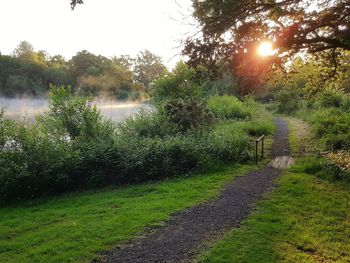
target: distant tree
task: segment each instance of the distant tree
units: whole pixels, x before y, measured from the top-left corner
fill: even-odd
[[[97,56],[85,50],[84,50],[80,52],[78,52],[75,56],[74,55],[70,61],[71,67],[71,69],[75,77],[77,78],[84,75],[97,75],[101,73],[102,71],[102,67],[103,61],[107,60],[108,59],[101,56]]]
[[[146,90],[149,91],[151,87],[151,83],[160,77],[165,75],[167,73],[167,69],[162,62],[161,57],[158,56],[154,54],[147,50],[140,52],[137,57],[135,63],[134,74],[135,72],[135,80],[140,83],[143,84]]]
[[[49,54],[44,50],[39,50],[37,53],[37,59],[39,63],[47,64],[49,59]]]
[[[13,52],[13,56],[20,59],[25,60],[36,60],[37,57],[35,51],[34,53],[34,48],[29,42],[25,41],[21,41],[20,43]]]
[[[18,70],[19,66],[19,64],[17,60],[9,56],[4,55],[0,55],[0,93],[4,93],[5,88],[6,89],[10,76],[16,74]]]
[[[64,57],[61,55],[53,55],[55,56],[51,56],[48,60],[48,64],[52,67],[59,67],[68,66],[68,64]]]
[[[112,57],[112,60],[113,64],[119,65],[124,67],[130,70],[132,70],[132,68],[135,63],[135,59],[131,57],[128,55],[122,55],[119,57],[115,57],[117,56]]]

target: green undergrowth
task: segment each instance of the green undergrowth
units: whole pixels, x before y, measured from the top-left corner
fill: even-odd
[[[107,250],[136,236],[148,227],[160,225],[173,213],[194,205],[216,196],[224,185],[235,177],[244,174],[255,167],[246,165],[223,168],[218,171],[173,179],[160,182],[128,187],[70,194],[60,197],[13,206],[0,208],[0,262],[14,263],[39,262],[89,262],[98,256],[100,252]]]
[[[302,165],[298,165],[277,179],[277,189],[267,195],[269,197],[258,203],[256,211],[245,221],[241,227],[226,234],[224,238],[216,243],[206,254],[201,257],[201,262],[269,262],[350,262],[350,206],[349,202],[350,184],[333,183],[305,173]]]

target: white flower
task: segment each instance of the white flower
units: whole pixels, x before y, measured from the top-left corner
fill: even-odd
[[[21,144],[17,141],[13,139],[8,139],[3,146],[2,149],[3,152],[22,152],[23,149]]]

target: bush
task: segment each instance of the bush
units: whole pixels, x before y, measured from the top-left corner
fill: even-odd
[[[273,134],[275,130],[275,126],[272,121],[267,115],[264,119],[259,119],[240,123],[241,128],[248,134],[251,136],[256,136],[269,135]]]
[[[170,122],[167,117],[163,115],[158,112],[147,111],[143,110],[137,114],[132,117],[127,118],[118,125],[117,129],[119,134],[123,134],[128,136],[137,137],[148,137],[152,138],[157,137],[163,138],[167,136],[172,136],[176,134],[182,132],[178,124]]]
[[[276,93],[275,99],[278,112],[288,114],[292,113],[296,111],[300,108],[300,99],[299,93],[297,90],[291,89],[283,89]]]
[[[207,127],[211,125],[215,122],[215,118],[213,114],[209,110],[204,103],[197,100],[189,99],[185,100],[179,99],[177,100],[172,100],[167,102],[163,105],[162,114],[172,123],[179,126],[182,132],[185,132],[192,129],[203,127]]]
[[[0,199],[5,201],[44,196],[79,189],[94,188],[112,184],[132,183],[165,178],[190,172],[204,167],[211,162],[231,163],[245,161],[250,157],[251,147],[247,133],[257,133],[268,130],[267,126],[253,129],[242,122],[231,122],[212,125],[216,120],[204,103],[193,100],[177,100],[166,102],[160,112],[142,112],[133,118],[128,119],[118,125],[113,125],[102,118],[100,114],[85,98],[72,96],[69,89],[61,87],[52,91],[49,110],[38,118],[38,123],[29,126],[24,124],[4,119],[0,113]],[[248,110],[258,106],[251,101],[246,101],[244,107]]]
[[[51,91],[49,101],[49,110],[43,114],[37,117],[37,121],[46,132],[56,136],[63,137],[73,140],[80,139],[80,141],[87,140],[94,140],[109,137],[113,128],[111,122],[105,121],[100,113],[95,106],[92,106],[91,102],[91,98],[78,96],[74,95],[70,87],[58,86],[59,87],[51,86]]]
[[[191,68],[183,62],[179,62],[176,66],[173,72],[155,81],[154,85],[153,98],[157,101],[172,99],[180,99],[199,98],[202,94],[202,90],[200,86],[196,80],[196,73],[195,69]]]
[[[222,123],[210,131],[210,133],[205,137],[205,142],[203,142],[206,146],[208,152],[212,159],[226,163],[239,162],[245,161],[249,158],[251,151],[251,145],[247,135],[241,128],[237,123]]]
[[[252,114],[250,109],[241,101],[237,98],[232,96],[214,96],[208,99],[208,108],[213,112],[215,116],[221,119],[240,119],[251,118]]]
[[[345,149],[350,149],[350,114],[337,109],[331,108],[327,108],[329,109],[317,110],[312,117],[313,128],[316,136],[320,139],[323,146],[325,150],[332,150],[330,151]]]
[[[209,80],[205,81],[202,85],[204,95],[208,97],[213,96],[234,95],[237,89],[238,84],[236,80],[231,76],[225,76],[221,79],[217,80]]]
[[[343,98],[344,95],[341,92],[332,90],[326,90],[318,94],[318,96],[316,100],[316,105],[317,105],[321,107],[333,107],[338,108],[342,106]]]
[[[71,189],[71,181],[67,174],[76,161],[77,153],[73,148],[71,143],[63,140],[57,140],[53,138],[48,134],[43,134],[37,126],[30,127],[26,127],[22,124],[13,124],[8,123],[6,138],[0,150],[0,196],[5,199],[28,198],[62,192]]]
[[[109,184],[115,184],[132,183],[165,178],[185,173],[201,167],[205,162],[207,158],[205,153],[192,137],[179,135],[178,136],[168,137],[163,139],[159,138],[146,138],[123,136],[117,137],[112,145],[95,145],[83,153],[79,165],[79,170],[74,173],[76,177],[80,177],[88,175],[86,183],[94,187]]]

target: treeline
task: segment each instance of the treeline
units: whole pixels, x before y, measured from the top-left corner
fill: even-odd
[[[16,48],[11,56],[0,54],[0,96],[14,97],[15,96],[44,96],[48,93],[50,85],[68,85],[72,87],[76,94],[107,97],[118,99],[140,99],[148,95],[151,91],[154,80],[166,74],[167,70],[163,64],[161,58],[147,50],[140,52],[135,59],[127,55],[109,58],[100,55],[96,55],[85,50],[79,52],[68,61],[61,55],[50,56],[47,52],[43,50],[36,52],[31,44],[23,40]]]

